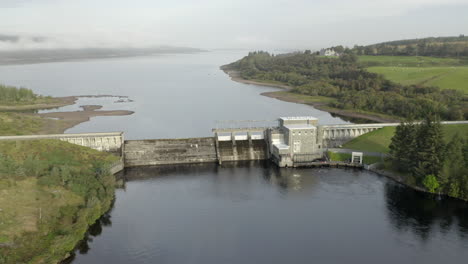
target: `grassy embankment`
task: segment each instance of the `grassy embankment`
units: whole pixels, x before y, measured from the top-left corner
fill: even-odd
[[[455,89],[468,94],[468,60],[464,59],[448,58],[440,58],[413,56],[359,56],[359,62],[367,67],[368,71],[384,75],[388,79],[401,84],[406,85],[420,84],[427,86],[435,86],[444,89]]]
[[[395,132],[396,127],[384,127],[356,138],[343,145],[343,148],[359,151],[374,152],[388,154],[389,152],[389,146],[392,138]],[[462,136],[468,133],[468,124],[461,124],[459,125],[443,125],[444,138],[447,144],[457,133]],[[351,154],[347,153],[337,153],[328,151],[328,154],[330,159],[334,161],[346,161],[351,159]],[[366,164],[370,164],[382,161],[382,157],[364,155],[363,162]]]
[[[109,154],[64,142],[53,140],[37,140],[35,141],[0,141],[0,264],[9,263],[56,263],[62,260],[84,236],[89,226],[109,209],[114,195],[114,177],[108,173],[108,167],[119,159]],[[44,103],[56,104],[57,100],[34,95],[31,90],[0,86],[0,110],[8,108],[10,112],[0,112],[0,136],[58,132],[62,121],[44,118],[20,111],[26,109],[42,108]]]
[[[353,156],[349,153],[339,153],[328,151],[328,153],[327,153],[330,160],[335,161],[347,161],[351,160],[351,156]],[[363,159],[363,163],[366,164],[371,164],[376,163],[382,161],[382,158],[380,157],[374,156],[364,155]]]
[[[44,118],[23,113],[11,112],[0,112],[0,135],[30,135],[35,134],[54,133],[58,133],[60,129],[56,129],[64,126],[61,124],[65,121],[60,120],[56,120]]]
[[[384,128],[368,133],[354,139],[347,143],[343,145],[343,148],[364,151],[385,153],[389,153],[389,146],[392,138],[395,132],[395,127],[384,127]],[[448,142],[457,133],[462,136],[468,134],[468,124],[460,124],[458,125],[442,125],[444,134],[445,141]]]
[[[64,142],[52,140],[39,140],[35,141],[0,141],[0,263],[57,263],[67,255],[83,237],[88,228],[92,224],[104,213],[109,209],[114,196],[114,177],[108,171],[108,167],[118,159],[112,155]]]

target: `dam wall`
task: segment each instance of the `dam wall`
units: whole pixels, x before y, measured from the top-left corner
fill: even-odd
[[[20,136],[0,136],[0,140],[8,140],[12,141],[25,140],[56,139],[102,151],[113,153],[120,157],[120,161],[110,167],[112,172],[117,172],[126,167],[199,163],[216,163],[243,161],[272,160],[281,167],[292,166],[309,163],[322,158],[326,149],[339,147],[348,141],[365,134],[386,127],[393,127],[400,124],[397,123],[357,124],[323,125],[317,125],[317,119],[313,117],[288,117],[279,119],[280,126],[236,128],[221,128],[213,129],[214,137],[175,139],[124,140],[123,132],[44,135]],[[441,124],[468,124],[468,121],[445,121]]]
[[[179,164],[196,163],[217,162],[217,158],[215,145],[215,141],[213,137],[209,137],[205,138],[173,139],[143,140],[133,140],[125,141],[124,148],[124,162],[126,167],[144,166],[151,165],[158,165]]]
[[[117,132],[113,133],[96,133],[74,134],[35,135],[27,136],[1,136],[0,140],[12,140],[10,141],[25,140],[54,139],[68,142],[74,144],[92,148],[99,151],[104,151],[112,153],[122,158],[119,161],[112,165],[110,169],[112,173],[120,172],[125,167],[179,164],[202,163],[209,163],[235,161],[261,160],[266,159],[266,142],[262,139],[248,139],[237,141],[223,141],[219,147],[219,151],[217,152],[215,137],[179,139],[133,140],[124,141],[124,137],[122,132]]]

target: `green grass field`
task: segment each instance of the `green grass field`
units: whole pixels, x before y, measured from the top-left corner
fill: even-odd
[[[468,94],[468,67],[455,67],[451,66],[439,67],[377,67],[369,67],[368,71],[384,75],[388,79],[405,85],[420,84],[428,86],[436,86],[445,89],[456,89]]]
[[[388,79],[401,84],[406,85],[421,84],[427,86],[436,86],[442,89],[455,89],[468,94],[468,59],[426,57],[418,56],[359,56],[359,62],[366,67],[371,72],[382,74]]]
[[[365,151],[374,152],[388,153],[390,143],[395,131],[395,127],[387,127],[368,133],[356,138],[349,142],[343,145],[343,148]],[[468,134],[468,124],[462,124],[460,125],[443,125],[444,135],[445,140],[448,142],[454,135],[458,133],[463,136]]]
[[[448,66],[468,66],[468,62],[466,59],[446,58],[427,57],[419,56],[359,56],[358,59],[361,64],[368,67],[376,66],[399,67],[425,67]]]

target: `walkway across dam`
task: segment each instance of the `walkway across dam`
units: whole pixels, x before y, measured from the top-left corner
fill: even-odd
[[[220,164],[227,162],[259,160],[271,160],[281,167],[295,167],[301,164],[312,164],[319,165],[324,163],[314,163],[314,161],[323,158],[324,154],[328,149],[339,147],[343,144],[359,136],[384,127],[400,125],[396,123],[357,124],[335,125],[319,125],[317,119],[313,117],[284,117],[276,120],[263,127],[225,127],[212,129],[213,137],[178,139],[124,140],[124,132],[100,133],[68,134],[17,136],[0,136],[0,140],[23,140],[56,139],[102,151],[110,152],[121,157],[121,163],[114,166],[113,171],[120,170],[125,167],[195,163],[216,162]],[[468,124],[468,121],[446,121],[441,124]]]

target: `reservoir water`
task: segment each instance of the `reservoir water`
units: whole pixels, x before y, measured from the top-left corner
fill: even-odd
[[[81,104],[99,104],[104,106],[102,110],[122,109],[136,111],[132,116],[104,117],[95,117],[89,122],[81,124],[67,131],[67,133],[124,131],[127,139],[162,138],[177,138],[209,136],[217,121],[230,120],[273,120],[280,116],[303,115],[311,115],[317,117],[324,124],[345,122],[339,118],[334,118],[330,114],[305,105],[288,103],[261,96],[260,93],[277,90],[273,88],[250,85],[233,82],[219,67],[243,57],[246,52],[209,52],[190,54],[176,54],[147,57],[121,58],[117,59],[23,65],[0,66],[0,83],[31,88],[38,94],[57,96],[84,95],[125,95],[135,102],[114,104],[115,98],[82,98],[77,105],[63,108],[68,111],[76,111]]]
[[[149,167],[126,170],[123,175],[127,180],[125,187],[116,191],[116,199],[112,210],[90,229],[90,234],[80,247],[71,263],[137,263],[397,263],[464,263],[468,258],[468,204],[450,199],[438,198],[419,193],[370,172],[336,169],[278,169],[265,162],[252,163],[193,165],[170,167]],[[97,117],[66,132],[124,131],[129,139],[209,136],[216,120],[270,120],[279,116],[308,115],[317,116],[322,124],[341,123],[347,122],[305,105],[287,103],[265,97],[258,94],[275,89],[232,82],[218,67],[239,58],[245,54],[234,50],[191,54],[178,54],[150,57],[24,65],[0,66],[0,79],[2,83],[32,88],[38,93],[56,96],[94,94],[128,95],[134,102],[116,104],[112,98],[81,98],[78,104],[102,104],[105,109],[122,109],[135,111],[135,115],[119,117]],[[74,111],[78,106],[70,106],[62,109]]]

